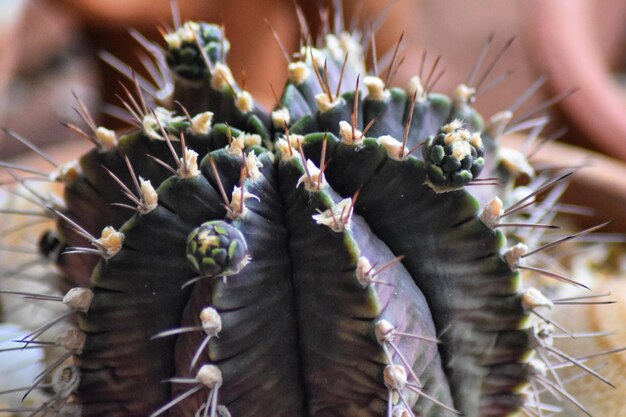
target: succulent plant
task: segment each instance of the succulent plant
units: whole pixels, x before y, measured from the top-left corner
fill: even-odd
[[[537,195],[556,196],[565,177],[536,176],[520,152],[503,149],[499,141],[513,115],[507,110],[485,122],[473,107],[476,74],[449,96],[432,92],[436,77],[416,75],[405,89],[387,87],[396,67],[392,58],[385,76],[366,71],[361,33],[345,31],[338,16],[332,32],[322,35],[314,48],[308,41],[288,59],[288,80],[274,110],[266,113],[247,90],[238,86],[225,60],[230,45],[219,26],[190,21],[165,34],[166,48],[136,36],[154,57],[156,88],[126,69],[137,90],[123,102],[136,128],[123,135],[97,125],[80,107],[89,130],[69,126],[96,146],[77,161],[58,166],[48,178],[65,184],[62,201],[43,195],[15,176],[56,224],[39,239],[39,252],[56,267],[59,295],[12,291],[16,295],[65,304],[70,310],[20,339],[24,347],[53,346],[65,351],[39,375],[25,393],[41,389],[53,378],[50,398],[30,415],[135,416],[263,416],[480,416],[545,415],[557,408],[544,403],[547,395],[573,402],[556,370],[573,365],[604,380],[596,371],[551,345],[555,325],[541,311],[560,303],[537,289],[539,275],[580,287],[584,285],[534,265],[531,256],[560,242],[537,245],[535,232],[544,230],[543,219],[553,214]],[[63,318],[76,325],[50,340],[46,337]],[[517,178],[526,178],[528,193],[520,197]],[[528,116],[513,127],[538,126]],[[533,271],[536,276],[522,279],[521,270]]]

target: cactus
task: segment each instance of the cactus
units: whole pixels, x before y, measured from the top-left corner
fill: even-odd
[[[472,106],[476,91],[471,82],[458,87],[452,96],[431,92],[435,79],[416,75],[405,89],[387,87],[395,66],[392,60],[385,77],[367,72],[359,33],[346,32],[339,23],[314,46],[305,43],[288,61],[288,80],[274,110],[266,113],[247,90],[239,87],[225,61],[230,45],[219,26],[187,21],[165,35],[166,47],[138,38],[152,55],[163,78],[156,94],[144,94],[143,79],[131,76],[137,90],[123,102],[136,129],[122,135],[98,125],[80,108],[90,130],[69,126],[96,146],[78,161],[58,166],[49,178],[64,184],[63,200],[54,200],[28,187],[37,203],[56,224],[39,239],[39,251],[56,268],[60,295],[12,291],[16,295],[64,304],[69,310],[62,316],[75,326],[48,340],[58,317],[19,340],[22,347],[53,346],[65,352],[35,379],[27,394],[55,380],[49,398],[30,415],[133,416],[263,416],[440,416],[495,417],[542,414],[549,396],[576,403],[558,376],[558,368],[576,366],[606,382],[596,371],[551,345],[555,326],[542,311],[559,304],[545,279],[585,287],[561,274],[537,267],[531,256],[560,242],[538,245],[536,233],[549,226],[538,223],[552,214],[537,196],[542,193],[556,198],[567,175],[551,179],[535,174],[521,153],[503,148],[499,142],[513,114],[501,112],[485,123]],[[529,182],[527,195],[520,196],[516,181],[522,176]]]

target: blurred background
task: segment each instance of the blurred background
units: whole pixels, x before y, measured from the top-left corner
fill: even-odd
[[[568,129],[560,141],[569,145],[546,144],[533,160],[536,165],[585,166],[573,179],[564,201],[593,208],[595,216],[579,217],[577,229],[611,219],[615,220],[605,231],[626,233],[626,9],[625,0],[397,0],[393,2],[344,0],[345,16],[363,22],[382,23],[375,40],[379,57],[393,48],[404,31],[401,55],[403,62],[391,84],[403,86],[418,70],[425,50],[427,70],[441,56],[436,74],[445,69],[434,90],[450,94],[456,85],[465,81],[486,40],[493,34],[488,63],[512,37],[516,37],[485,83],[494,85],[478,98],[476,106],[487,117],[512,105],[533,84],[539,87],[519,111],[524,113],[553,102],[550,112],[552,120],[544,135]],[[124,127],[124,123],[109,115],[110,105],[119,103],[117,96],[124,93],[120,83],[127,81],[100,58],[103,50],[138,69],[140,47],[129,34],[133,27],[148,38],[162,41],[161,29],[172,25],[169,0],[0,0],[0,126],[16,131],[62,161],[78,156],[90,147],[62,126],[60,122],[82,123],[73,108],[77,105],[74,95],[82,100],[99,123],[111,128]],[[236,79],[240,82],[244,70],[247,88],[269,109],[275,105],[270,85],[279,90],[286,78],[284,58],[268,25],[277,33],[289,51],[296,50],[299,40],[299,26],[292,0],[178,0],[183,18],[223,23],[232,45],[229,62]],[[573,392],[581,402],[592,404],[596,417],[620,416],[626,386],[611,392],[601,386],[581,384]],[[0,136],[0,160],[36,167],[41,161],[19,142]],[[609,325],[626,321],[626,287],[622,280],[607,281],[605,288],[624,302],[609,313]],[[327,6],[330,0],[306,1],[299,1],[314,33],[320,28],[319,5]],[[578,275],[598,276],[588,265],[605,263],[609,255],[590,251],[575,268]],[[574,320],[589,320],[588,328],[604,332],[608,320],[594,320],[595,309],[574,314]],[[609,372],[623,381],[626,359],[615,355]],[[616,346],[626,346],[626,336],[622,335],[612,342]],[[511,138],[513,146],[519,146],[520,138]],[[615,262],[623,267],[623,255]]]

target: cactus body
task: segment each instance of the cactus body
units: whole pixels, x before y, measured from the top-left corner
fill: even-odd
[[[481,214],[486,199],[467,191],[483,170],[493,177],[502,171],[494,129],[471,106],[472,88],[461,86],[452,97],[425,91],[416,77],[407,89],[387,88],[380,77],[367,76],[355,34],[330,32],[318,48],[304,47],[289,65],[289,79],[274,112],[264,112],[249,93],[239,88],[223,59],[229,47],[217,25],[187,23],[166,36],[168,48],[161,57],[169,64],[173,83],[148,104],[129,104],[139,129],[120,137],[100,127],[91,134],[98,147],[80,159],[77,175],[65,180],[64,206],[53,207],[58,224],[39,241],[42,252],[56,263],[67,288],[80,287],[89,293],[88,304],[64,300],[77,314],[75,324],[86,337],[70,350],[81,380],[62,396],[66,403],[79,404],[82,416],[213,415],[252,416],[443,416],[492,417],[512,416],[540,401],[535,385],[537,376],[547,377],[532,355],[550,343],[550,334],[539,332],[529,317],[535,307],[519,274],[520,256],[506,249],[507,239],[497,226],[503,213],[493,200]],[[516,176],[505,169],[507,185],[485,184],[481,194],[506,193]],[[174,101],[186,110],[177,115]],[[338,94],[329,88],[342,83]]]

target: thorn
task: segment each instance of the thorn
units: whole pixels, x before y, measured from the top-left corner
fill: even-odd
[[[166,411],[187,398],[205,388],[204,385],[199,384],[194,387],[185,392],[185,393],[170,401],[160,408],[152,413],[149,417],[156,417],[162,414]]]
[[[301,7],[296,0],[293,0],[293,3],[297,18],[300,27],[301,37],[305,42],[311,38],[311,32],[309,27],[304,13]]]
[[[334,100],[331,90],[329,82],[329,75],[327,65],[327,61],[325,58],[324,63],[323,69],[324,79],[325,91],[326,91],[330,102],[332,103]]]
[[[341,87],[343,79],[344,73],[348,58],[348,52],[346,52],[342,65],[338,82],[335,96],[338,98],[341,92]]]
[[[139,83],[137,79],[137,75],[135,71],[133,71],[133,79],[132,77],[133,84],[135,88],[136,94],[139,99],[139,104],[141,105],[140,109],[142,110],[142,114],[147,114],[148,110],[142,89],[140,87]]]
[[[512,123],[516,123],[522,121],[539,113],[570,96],[580,89],[576,87],[567,90],[562,93],[555,96],[547,100],[533,108],[521,115]]]
[[[435,86],[440,80],[442,78],[446,71],[445,69],[442,69],[437,75],[431,83],[425,87],[424,92],[425,96],[427,96],[431,93]]]
[[[185,282],[181,287],[181,289],[183,289],[203,279],[208,278],[212,278],[212,276],[206,275],[202,275],[204,276],[199,276]]]
[[[218,171],[212,156],[209,156],[209,162],[214,175],[221,195],[224,202],[225,207],[229,207],[230,206],[230,202],[221,181],[221,178]],[[242,200],[242,204],[243,206],[243,202]]]
[[[430,396],[411,383],[407,383],[407,387],[412,391],[425,398],[442,408],[457,415],[462,415],[462,413],[455,409],[443,403],[431,396]]]
[[[569,126],[563,126],[549,135],[543,138],[535,147],[535,148],[528,152],[525,159],[529,160],[533,157],[540,152],[543,147],[559,139],[565,135],[569,130]]]
[[[6,162],[0,162],[0,167],[11,169],[31,174],[36,175],[43,178],[49,178],[48,174],[42,171],[37,170],[27,167],[10,163]]]
[[[214,74],[214,68],[213,64],[204,49],[204,45],[202,45],[198,36],[189,24],[188,29],[193,35],[194,42],[201,54],[202,59],[210,74]],[[223,43],[221,46],[223,53]]]
[[[220,36],[220,62],[225,62],[225,45],[226,31],[225,26],[222,22],[220,25],[221,38]]]
[[[553,241],[543,245],[529,252],[521,257],[524,258],[544,250],[557,245],[566,241],[574,239],[579,236],[582,236],[591,233],[604,227],[613,222],[612,221],[608,221],[592,227],[579,232]]]
[[[517,202],[515,203],[506,210],[504,212],[500,218],[511,214],[526,206],[521,206],[531,198],[540,194],[544,191],[550,188],[557,183],[567,178],[576,172],[574,170],[546,183]],[[529,204],[527,206],[536,203],[536,199]]]
[[[587,372],[601,381],[612,388],[617,388],[610,381],[598,373],[575,358],[553,347],[547,346],[542,346],[543,348],[569,362],[581,369]]]
[[[86,106],[82,100],[78,96],[73,90],[72,95],[79,105],[79,109],[75,109],[75,110],[85,123],[89,126],[91,130],[95,133],[96,125]]]
[[[311,64],[318,81],[318,83],[322,91],[329,97],[331,102],[333,101],[332,97],[332,93],[328,90],[326,88],[327,84],[323,81],[313,53],[313,48],[309,45],[308,49],[311,61]],[[325,64],[326,66],[326,61]]]
[[[413,334],[395,331],[394,334],[400,336],[416,339],[433,343],[437,344],[441,344],[442,343],[439,339]]]
[[[79,135],[78,136],[87,140],[98,148],[101,148],[101,144],[93,137],[84,132],[83,130],[73,124],[61,122],[62,125],[75,133]]]
[[[171,140],[168,134],[161,123],[156,114],[153,108],[151,112],[165,140],[171,155],[176,163],[177,169],[181,169],[181,163],[177,154],[173,147]]]
[[[404,35],[404,31],[402,31],[394,49],[390,65],[389,65],[385,79],[385,85],[387,85],[390,83],[392,71],[398,51],[403,39]]]
[[[553,325],[555,327],[560,330],[571,338],[575,338],[573,334],[574,333],[569,332],[565,327],[559,324],[559,323],[552,319],[550,319],[540,313],[535,309],[534,308],[531,312],[534,314],[546,323]]]
[[[427,51],[425,48],[421,56],[419,67],[418,76],[420,80],[423,80],[423,73],[427,56]]]
[[[474,82],[478,72],[486,56],[492,42],[495,36],[495,35],[492,31],[488,36],[481,49],[471,69],[465,84],[469,86],[472,86]]]
[[[26,299],[31,299],[43,301],[48,301],[63,302],[63,296],[58,296],[35,293],[16,291],[0,290],[0,294],[19,295]]]
[[[206,336],[205,336],[202,342],[198,347],[190,363],[189,370],[190,371],[194,368],[200,358],[200,356],[205,349],[209,342],[211,338],[212,337],[208,335]]]
[[[72,352],[67,352],[60,357],[41,373],[39,374],[33,382],[33,384],[26,392],[22,398],[23,402],[29,394],[46,379],[47,375],[48,375],[65,362],[68,358],[72,356]]]
[[[47,207],[48,210],[68,223],[75,232],[86,239],[92,243],[98,240],[86,230],[77,223],[59,211],[51,207]]]
[[[485,71],[481,77],[478,81],[475,87],[475,90],[479,90],[482,85],[487,78],[500,60],[505,53],[509,48],[515,39],[515,35],[509,39],[497,54],[494,58],[492,62],[488,65]]]
[[[604,337],[614,335],[617,333],[613,332],[589,332],[587,333],[579,333],[565,334],[561,334],[553,335],[552,337],[556,339],[569,338],[577,338],[575,339],[581,338]]]
[[[582,357],[578,357],[577,356],[576,361],[580,362],[595,358],[606,355],[626,351],[626,347],[622,347],[620,348],[613,349],[606,351],[600,352],[588,355]],[[557,364],[557,366],[559,365],[561,364]]]
[[[555,382],[559,387],[564,388],[563,381],[562,383],[561,379],[556,371],[555,367],[553,365],[549,360],[540,350],[536,349],[535,348],[535,352],[540,359],[545,365],[548,371],[552,376],[556,382]],[[557,396],[555,395],[555,397],[559,397]]]
[[[495,78],[487,84],[486,84],[484,88],[479,91],[475,92],[474,98],[476,99],[483,96],[509,78],[514,72],[513,70],[509,70]]]
[[[420,381],[406,358],[399,349],[398,346],[393,343],[394,342],[390,340],[384,343],[392,347],[393,351],[397,354],[405,368],[408,370],[410,376],[412,377],[416,384],[421,385]],[[387,347],[383,345],[386,355],[388,359],[389,363],[393,363],[392,357],[389,353]]]
[[[24,343],[26,347],[29,345],[42,335],[48,330],[66,318],[78,312],[78,310],[72,309],[72,310],[64,313],[48,321],[37,328],[30,333],[26,335],[21,339],[18,340],[19,343]]]
[[[442,54],[438,55],[433,64],[428,75],[425,80],[424,86],[424,90],[427,91],[429,90],[431,81],[435,71],[439,63],[442,56]]]
[[[525,90],[519,98],[507,109],[514,113],[521,107],[526,100],[534,94],[544,85],[548,78],[544,73],[539,78],[528,87],[526,91]]]
[[[355,130],[358,122],[358,112],[359,96],[359,92],[360,74],[358,74],[356,79],[355,88],[354,94],[353,107],[351,115],[351,123],[352,135],[353,141],[356,134]]]
[[[361,139],[364,138],[367,133],[376,121],[378,119],[375,117],[373,117],[367,124],[361,133]]]
[[[320,172],[318,176],[317,187],[318,190],[321,189],[321,185],[324,177],[324,172],[326,168],[325,157],[326,159],[327,137],[327,133],[325,133],[323,137],[322,147],[320,159]]]
[[[426,143],[424,142],[422,142],[415,145],[410,149],[409,150],[407,154],[408,155],[412,154],[414,152],[420,148]]]
[[[333,0],[332,4],[332,8],[334,16],[333,23],[333,30],[335,34],[339,34],[344,31],[344,19],[343,2],[340,0]]]
[[[374,267],[373,265],[369,272],[368,270],[367,273],[369,274],[373,277],[381,273],[385,270],[401,262],[405,257],[406,256],[398,256],[387,262],[380,267],[375,271],[373,271]],[[356,198],[356,194],[354,198],[353,196],[353,202]]]
[[[535,228],[548,229],[560,229],[560,227],[555,225],[545,224],[535,224],[515,223],[501,223],[494,226],[495,228],[500,227],[514,227],[518,228],[523,227]]]
[[[413,115],[414,111],[415,102],[417,97],[417,89],[413,94],[411,101],[411,104],[408,117],[406,122],[405,125],[403,136],[402,145],[401,149],[405,150],[408,139],[410,129]]]
[[[117,94],[115,96],[126,110],[131,117],[130,122],[140,128],[142,127],[142,120],[140,115],[136,113],[136,111],[132,108],[130,104],[125,101],[124,98]]]
[[[264,22],[267,26],[271,32],[287,64],[291,63],[290,62],[290,58],[288,53],[285,47],[278,34],[271,25],[269,21],[266,19],[264,19]]]
[[[375,32],[371,23],[370,26],[370,40],[372,56],[373,72],[374,76],[378,77],[378,70],[377,53],[375,36]]]
[[[589,302],[577,302],[571,301],[573,302],[552,302],[556,305],[603,305],[614,304],[618,302],[616,301],[609,301]]]
[[[110,176],[121,188],[124,195],[132,202],[138,206],[142,204],[141,200],[133,194],[131,190],[126,186],[122,180],[118,178],[115,174],[106,167],[102,165],[101,166]],[[120,203],[112,203],[117,205]]]
[[[416,417],[410,406],[410,405],[402,393],[402,391],[400,390],[395,390],[400,398],[402,400],[401,401],[405,407],[406,411],[408,412],[410,417]]]
[[[174,175],[177,175],[177,173],[175,169],[170,166],[166,163],[154,156],[149,154],[147,154],[148,157],[158,164],[166,169]]]
[[[288,146],[286,147],[288,148],[290,157],[293,157],[293,150],[291,145],[291,141],[289,135],[289,130],[288,126],[285,126],[285,135]]]
[[[588,290],[592,290],[588,286],[559,274],[543,269],[525,265],[517,265],[518,268],[532,271],[548,277],[556,279],[563,282],[568,283],[575,286],[584,288]]]
[[[58,164],[48,155],[40,148],[22,136],[11,130],[4,127],[0,129],[4,132],[4,134],[22,144],[34,152],[51,165],[55,168],[58,168]]]
[[[398,63],[393,71],[390,76],[390,80],[393,80],[405,61],[406,57],[407,56],[402,56],[398,62]]]
[[[546,384],[551,387],[556,390],[556,391],[567,399],[578,408],[590,417],[593,417],[587,409],[581,404],[570,394],[565,390],[555,384],[547,379],[538,375],[534,377],[543,385],[547,388]]]
[[[524,147],[527,147],[529,142],[531,142],[535,140],[546,125],[549,123],[550,119],[547,115],[543,115],[536,118],[523,121],[508,126],[503,134],[510,134],[532,129],[531,133],[528,135],[529,137],[524,144]]]
[[[130,80],[132,80],[133,76],[133,69],[124,63],[119,59],[113,55],[106,51],[100,51],[98,55],[103,61],[116,70],[121,74]],[[138,75],[137,77],[140,84],[143,89],[151,96],[155,97],[158,93],[156,89],[149,81],[142,77]],[[95,125],[92,120],[93,127]]]
[[[172,21],[175,28],[177,28],[181,27],[181,15],[178,0],[170,0],[170,8],[172,17]]]

